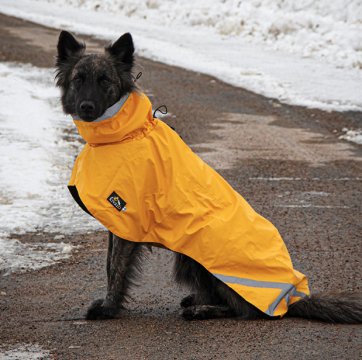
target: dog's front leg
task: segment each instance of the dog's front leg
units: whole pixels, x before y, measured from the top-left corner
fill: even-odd
[[[147,249],[147,244],[131,242],[120,238],[114,235],[110,231],[109,238],[107,260],[107,274],[108,282],[106,298],[97,300],[92,303],[87,312],[86,319],[91,320],[110,319],[120,317],[125,308],[123,305],[126,301],[128,296],[128,292],[131,286],[135,284],[134,281],[140,276],[142,268],[141,261],[144,256]]]

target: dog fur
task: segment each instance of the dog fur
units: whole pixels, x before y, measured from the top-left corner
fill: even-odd
[[[105,49],[104,54],[85,54],[86,45],[80,43],[68,32],[62,31],[59,38],[56,66],[56,84],[61,90],[61,100],[64,112],[91,122],[99,117],[122,97],[128,93],[138,90],[135,84],[133,73],[135,63],[134,54],[134,47],[131,35],[127,33],[120,37],[116,42]],[[175,281],[191,289],[191,294],[181,301],[181,305],[184,309],[182,315],[187,320],[229,317],[237,317],[241,319],[271,319],[245,300],[233,290],[215,277],[199,263],[184,254],[175,254],[174,277]],[[130,288],[141,275],[143,259],[151,248],[151,244],[130,242],[109,233],[107,263],[107,272],[108,284],[106,297],[93,302],[87,312],[86,319],[91,320],[116,318],[121,316],[128,298]],[[362,323],[362,294],[344,290],[343,292],[312,295],[292,304],[286,315],[339,323]]]

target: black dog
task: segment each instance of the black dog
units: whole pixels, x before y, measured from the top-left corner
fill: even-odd
[[[104,114],[106,110],[117,102],[126,94],[138,91],[132,71],[134,67],[134,48],[131,34],[125,34],[112,45],[106,48],[104,54],[85,54],[85,45],[80,43],[68,32],[63,31],[59,36],[56,79],[62,93],[61,99],[64,112],[88,122],[92,122]],[[245,319],[271,318],[242,298],[232,289],[214,276],[200,264],[186,255],[176,254],[174,273],[175,280],[179,283],[187,286],[192,290],[192,294],[181,301],[181,306],[185,308],[182,316],[187,319],[205,319],[236,316]],[[152,244],[130,242],[109,233],[109,240],[107,260],[107,269],[108,285],[106,298],[95,301],[88,310],[87,319],[106,319],[119,317],[121,313],[128,295],[129,288],[141,273],[142,258],[150,248]],[[329,293],[311,296],[298,301],[290,306],[287,315],[333,322],[350,323],[362,323],[362,294],[346,291],[337,293]]]

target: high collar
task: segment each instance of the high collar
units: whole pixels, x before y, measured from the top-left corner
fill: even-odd
[[[73,120],[77,128],[79,133],[86,142],[92,146],[122,142],[128,139],[142,139],[147,133],[153,129],[156,124],[157,120],[152,117],[152,106],[148,98],[142,93],[139,95],[135,93],[131,93],[122,98],[105,112],[101,117],[92,122],[86,122],[73,116]]]

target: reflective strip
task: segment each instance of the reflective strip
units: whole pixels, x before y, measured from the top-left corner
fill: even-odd
[[[308,295],[304,293],[296,291],[295,291],[293,296],[295,297],[299,297],[303,298],[308,297]]]
[[[87,213],[92,216],[93,216],[88,210],[80,198],[78,191],[75,185],[68,185],[68,188],[70,192],[74,199],[81,208]]]
[[[289,308],[290,296],[288,293],[285,297],[285,299],[287,304],[288,310]]]
[[[265,313],[268,315],[273,316],[275,311],[278,307],[283,298],[285,298],[287,305],[287,307],[289,307],[289,303],[290,295],[293,296],[292,294],[296,291],[296,287],[294,285],[290,284],[284,284],[286,288],[282,288],[280,293],[278,297],[276,299],[269,307]]]
[[[113,117],[122,107],[128,98],[130,94],[128,94],[123,97],[116,103],[112,106],[107,109],[102,116],[93,121],[92,122],[92,123],[101,121]],[[87,122],[77,116],[72,116],[74,120]]]
[[[242,285],[243,286],[259,288],[280,289],[281,291],[278,296],[265,312],[268,316],[273,316],[280,303],[283,298],[285,298],[288,308],[289,306],[290,296],[297,297],[307,297],[308,295],[298,291],[296,291],[296,287],[292,284],[275,282],[260,281],[241,278],[231,276],[227,276],[218,274],[212,274],[217,278],[225,283]]]

